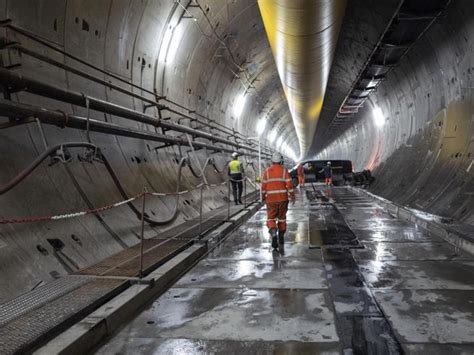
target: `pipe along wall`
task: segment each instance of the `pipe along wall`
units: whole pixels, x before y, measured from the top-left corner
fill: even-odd
[[[257,165],[256,144],[249,150],[243,136],[255,136],[252,122],[260,105],[266,102],[277,102],[271,72],[268,62],[271,55],[259,17],[257,5],[242,1],[229,10],[225,5],[203,3],[203,12],[228,32],[242,27],[244,19],[251,18],[260,36],[254,39],[262,43],[252,51],[259,70],[247,73],[264,79],[249,89],[242,117],[237,117],[232,108],[236,96],[245,90],[243,79],[236,79],[234,74],[237,70],[226,56],[215,57],[221,43],[214,37],[205,37],[200,31],[211,33],[201,12],[197,12],[200,28],[190,19],[178,19],[183,13],[175,2],[95,1],[62,1],[6,1],[0,7],[0,19],[11,19],[8,23],[100,69],[102,73],[40,43],[7,26],[0,29],[4,44],[16,44],[1,50],[3,65],[14,75],[22,75],[45,85],[95,98],[133,110],[141,120],[132,121],[118,112],[96,112],[98,101],[90,103],[89,110],[77,102],[26,90],[26,86],[4,88],[5,105],[3,114],[11,118],[1,120],[10,126],[0,130],[0,180],[2,184],[12,179],[48,147],[68,142],[88,142],[84,127],[66,127],[75,124],[86,125],[84,118],[90,117],[90,142],[98,146],[119,179],[126,193],[131,196],[141,192],[144,186],[153,191],[175,192],[179,163],[182,156],[187,157],[194,171],[183,167],[181,189],[189,189],[202,181],[194,176],[209,156],[214,158],[215,168],[210,165],[205,169],[207,183],[219,183],[226,180],[225,166],[231,152],[237,149],[247,154],[242,159],[249,176],[254,178]],[[125,206],[101,213],[73,219],[37,223],[0,226],[0,303],[64,274],[92,264],[139,241],[140,221],[135,212]],[[72,159],[67,165],[42,163],[17,186],[0,196],[0,219],[59,214],[103,206],[124,199],[102,162],[77,159],[85,154],[85,148],[72,148],[68,150]],[[179,213],[173,223],[163,226],[146,225],[145,237],[149,237],[199,215],[199,190],[182,196],[179,202]],[[174,211],[175,197],[148,198],[146,213],[152,220],[164,220]],[[204,189],[204,212],[223,206],[227,198],[227,186]],[[221,129],[211,129],[202,122],[184,118],[178,111],[189,117],[211,117],[218,124],[229,128],[226,136]],[[191,132],[170,130],[177,124],[204,132],[194,140],[192,149],[185,134]],[[169,98],[189,108],[190,113],[166,101],[162,101],[169,109],[158,112],[155,102],[156,96]],[[171,27],[176,28],[173,41],[181,41],[178,52],[173,55],[164,43]],[[244,40],[241,47],[231,48],[232,53],[250,53],[254,42]],[[120,130],[106,134],[94,131],[94,126],[120,126]],[[166,146],[159,140],[149,139],[157,136],[182,143],[181,147],[174,145]],[[68,124],[49,125],[46,118],[64,121],[68,113]],[[78,73],[83,72],[111,85],[103,85]],[[46,108],[49,112],[18,111],[18,106],[35,110]],[[22,117],[33,122],[17,125],[12,120]],[[280,122],[281,130],[293,135],[292,128]],[[240,34],[251,37],[256,29],[251,27]],[[150,125],[151,118],[161,119],[161,126]],[[60,251],[54,249],[58,238],[64,245]],[[44,118],[40,124],[31,119],[32,115]],[[124,131],[140,132],[140,135],[120,134]],[[19,46],[39,55],[28,55]],[[223,143],[236,141],[236,148]],[[42,57],[51,58],[51,63],[43,61]],[[63,63],[63,68],[56,66],[54,62]],[[178,37],[178,30],[187,34]]]
[[[256,121],[265,119],[261,137],[267,145],[279,148],[284,144],[297,152],[298,142],[292,119],[256,1],[198,0],[199,7],[189,7],[184,1],[84,0],[8,0],[0,3],[0,19],[9,19],[0,30],[2,66],[11,72],[53,87],[115,104],[161,121],[165,125],[181,124],[247,146],[243,136],[256,137]],[[474,10],[469,0],[453,0],[445,15],[437,21],[394,70],[355,118],[354,122],[334,140],[308,152],[319,159],[352,159],[356,172],[369,167],[376,178],[371,191],[396,202],[474,224],[472,118]],[[115,135],[90,130],[89,139],[107,159],[128,196],[136,195],[146,186],[155,191],[174,192],[179,164],[182,156],[188,157],[194,170],[183,168],[183,190],[198,184],[199,164],[214,156],[216,168],[205,169],[208,183],[221,183],[226,177],[216,171],[225,168],[231,146],[196,137],[196,153],[189,147],[165,146],[160,136],[164,134],[174,142],[187,142],[184,134],[110,112],[104,112],[27,91],[20,85],[3,91],[3,113],[0,134],[0,180],[3,184],[15,176],[49,147],[66,142],[88,142],[88,133],[81,127],[64,127],[37,122],[27,113],[24,125],[12,120],[15,115],[43,108],[52,111],[43,115],[65,121],[66,114],[103,127],[120,126]],[[0,303],[73,270],[87,266],[138,242],[140,224],[135,213],[126,206],[93,216],[52,222],[0,226]],[[70,163],[42,164],[20,184],[0,197],[0,218],[49,215],[98,207],[122,200],[122,196],[102,163],[82,159],[85,149],[73,148]],[[349,2],[339,37],[339,45],[335,53],[314,142],[325,142],[320,125],[327,125],[326,114],[339,108],[338,96],[344,96],[392,15],[398,1],[370,1],[354,0]],[[199,215],[199,190],[180,199],[180,213],[174,222],[166,226],[146,226],[146,238]],[[175,200],[171,197],[150,199],[146,214],[154,219],[163,220],[173,211]],[[227,187],[205,190],[204,212],[225,204]],[[70,54],[55,50],[12,28],[8,24],[39,37],[43,41]],[[249,154],[242,159],[251,173],[258,161]],[[383,125],[375,125],[374,107],[381,109]],[[203,116],[213,118],[220,127],[211,130]],[[159,112],[155,103],[157,98],[170,109]],[[227,152],[215,151],[206,145],[227,147]],[[57,238],[65,245],[59,252],[55,248]],[[163,97],[190,109],[172,104]],[[135,131],[134,136],[119,133]]]

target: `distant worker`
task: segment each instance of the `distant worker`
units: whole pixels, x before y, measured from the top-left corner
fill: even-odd
[[[272,247],[275,249],[279,247],[282,251],[284,242],[284,235],[286,231],[286,216],[288,208],[289,196],[294,206],[295,200],[295,194],[290,176],[288,171],[283,165],[283,156],[279,153],[273,153],[272,160],[273,165],[265,170],[263,174],[262,187],[262,198],[267,206],[267,224],[272,240]]]
[[[242,203],[243,181],[243,177],[244,171],[243,167],[241,163],[238,159],[238,153],[234,152],[232,155],[232,159],[228,165],[228,173],[232,186],[233,195],[235,204],[237,205]]]
[[[324,171],[325,178],[325,182],[326,186],[331,186],[333,185],[332,180],[332,171],[331,162],[328,161],[326,166],[321,170],[318,172],[323,173]]]
[[[305,178],[304,169],[303,165],[300,163],[297,167],[297,171],[298,183],[300,187],[304,187],[305,182]]]

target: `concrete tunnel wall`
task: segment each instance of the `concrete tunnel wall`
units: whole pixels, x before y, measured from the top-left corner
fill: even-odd
[[[356,117],[358,122],[317,155],[318,159],[338,158],[351,159],[356,170],[372,169],[376,180],[369,190],[377,194],[401,204],[468,223],[474,225],[474,203],[472,196],[474,189],[473,155],[474,151],[473,93],[474,73],[474,8],[471,1],[452,1],[445,16],[439,19],[393,71]],[[375,126],[373,114],[373,107],[380,107],[386,123],[381,127]]]
[[[32,32],[71,53],[127,80],[164,95],[247,135],[254,136],[257,119],[265,116],[268,122],[263,137],[267,137],[273,128],[297,152],[297,142],[288,108],[255,1],[199,1],[203,9],[191,8],[187,10],[197,19],[181,19],[180,30],[173,35],[173,60],[162,61],[171,47],[163,45],[169,28],[184,11],[176,2],[169,0],[81,0],[2,0],[0,4],[1,19],[11,18],[14,25]],[[320,154],[320,158],[347,158],[354,160],[356,171],[371,166],[377,179],[371,191],[393,200],[470,223],[474,223],[472,154],[471,93],[462,88],[472,87],[473,53],[473,10],[469,0],[452,2],[446,18],[438,21],[371,98],[383,111],[387,121],[382,129],[374,127],[370,105],[361,111],[355,125]],[[76,269],[92,264],[138,241],[139,221],[127,206],[101,213],[102,221],[93,216],[53,222],[0,226],[0,303],[8,299]],[[0,218],[46,215],[102,206],[122,199],[102,165],[78,161],[82,149],[74,149],[74,160],[67,165],[75,179],[71,178],[64,164],[42,165],[20,185],[0,197]],[[178,149],[170,148],[153,151],[157,143],[95,133],[91,133],[92,142],[100,146],[130,195],[139,193],[144,185],[156,191],[171,191],[175,189]],[[13,70],[52,84],[143,111],[145,105],[141,101],[111,90],[12,50],[1,50],[3,65],[22,65]],[[0,178],[2,182],[11,179],[44,149],[37,124],[31,124],[0,130]],[[27,47],[92,74],[98,73],[3,27],[2,35]],[[181,198],[180,207],[182,212],[174,223],[162,228],[146,226],[147,237],[198,215],[199,191]],[[86,116],[88,110],[26,93],[12,94],[13,100],[47,107]],[[70,141],[86,141],[85,132],[42,125],[49,145]],[[167,218],[173,205],[172,197],[151,201],[146,213],[157,220]],[[204,211],[223,205],[227,190],[223,187],[206,192]],[[90,117],[131,127],[154,131],[153,127],[91,111]],[[235,117],[232,106],[249,87],[244,109],[240,118]],[[200,182],[185,168],[183,188],[191,187]],[[209,182],[222,182],[225,177],[209,168],[206,173]],[[47,238],[60,240],[66,245],[61,251],[55,252]],[[223,167],[228,158],[226,154],[215,154],[217,165]],[[207,152],[198,151],[198,159],[203,163]],[[216,34],[226,43],[233,57],[217,38]],[[132,89],[119,81],[106,77],[111,82]],[[147,109],[147,113],[157,115],[153,109]],[[369,37],[376,39],[378,34],[371,33]],[[244,70],[239,71],[233,60]],[[133,91],[149,97],[145,92]]]
[[[203,9],[189,8],[197,20],[181,18],[180,33],[173,36],[174,60],[163,61],[170,48],[163,45],[167,32],[184,10],[174,1],[96,0],[0,1],[0,17],[12,19],[12,24],[35,34],[71,54],[145,88],[166,96],[249,136],[254,136],[257,117],[266,116],[270,122],[266,128],[273,127],[292,144],[297,145],[294,132],[272,56],[255,1],[199,1]],[[0,303],[69,272],[87,266],[138,242],[140,227],[139,220],[127,206],[100,213],[102,221],[93,216],[49,222],[0,226]],[[19,185],[0,197],[0,219],[52,215],[106,205],[123,199],[101,163],[80,162],[77,157],[83,149],[72,149],[73,160],[65,166],[62,162],[49,167],[45,162]],[[116,172],[129,195],[140,193],[145,185],[153,191],[170,192],[175,190],[179,154],[177,148],[154,149],[158,143],[91,132],[91,141],[100,147]],[[20,65],[13,70],[39,80],[142,111],[145,103],[13,50],[1,50],[3,65]],[[0,180],[6,183],[45,149],[38,127],[36,123],[0,130]],[[3,27],[2,36],[93,75],[97,72]],[[174,223],[162,228],[146,226],[145,237],[151,237],[163,230],[199,215],[199,190],[182,197],[179,207],[182,211]],[[12,95],[12,100],[65,111],[86,117],[87,109],[20,92]],[[42,125],[47,143],[52,145],[70,141],[86,141],[85,131]],[[168,218],[173,207],[174,198],[149,198],[147,215],[158,220]],[[204,212],[225,204],[227,186],[205,190]],[[90,110],[90,117],[130,127],[153,131],[153,127]],[[240,119],[233,112],[234,102],[250,84],[244,109]],[[191,188],[200,182],[185,168],[182,189]],[[220,174],[208,167],[206,174],[209,183],[224,182],[226,173]],[[234,58],[245,72],[238,72],[227,51],[217,39],[216,34],[225,40]],[[198,170],[197,158],[203,165],[207,152],[197,151],[197,157],[190,153],[194,168]],[[217,166],[224,168],[229,154],[214,154]],[[56,251],[46,239],[60,239],[66,246],[60,251]],[[101,75],[111,82],[131,90],[132,88],[112,78]],[[215,34],[203,14],[205,13],[213,25]],[[256,167],[256,159],[244,158],[244,164],[253,160]],[[147,109],[147,113],[157,115],[155,109]],[[247,165],[248,174],[253,175],[252,168]],[[132,90],[150,98],[147,93]]]

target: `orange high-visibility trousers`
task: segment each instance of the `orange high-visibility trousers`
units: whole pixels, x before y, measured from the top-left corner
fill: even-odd
[[[298,175],[298,182],[300,186],[301,184],[301,186],[305,184],[305,176],[303,175]]]
[[[284,201],[282,202],[271,202],[267,203],[267,227],[270,229],[277,229],[282,232],[286,231],[286,216],[288,209],[288,201]]]
[[[328,185],[332,185],[332,178],[328,177],[330,178],[325,178],[325,184]]]

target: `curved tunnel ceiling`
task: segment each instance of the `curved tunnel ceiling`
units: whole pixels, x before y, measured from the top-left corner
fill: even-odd
[[[277,66],[268,40],[257,2],[253,0],[224,1],[220,0],[179,1],[93,0],[11,0],[0,2],[0,16],[18,27],[102,70],[98,72],[7,27],[2,28],[2,36],[29,49],[133,93],[129,95],[7,47],[2,49],[2,64],[9,70],[60,88],[74,91],[157,117],[159,110],[139,97],[154,101],[155,95],[162,95],[247,136],[257,137],[257,122],[263,118],[266,123],[260,139],[274,149],[298,152],[298,137],[303,137],[301,153],[308,152],[322,159],[352,159],[355,169],[373,168],[377,180],[371,189],[380,195],[414,207],[474,224],[472,193],[474,189],[472,103],[470,88],[474,87],[474,10],[470,0],[454,0],[447,12],[393,71],[392,76],[370,100],[381,110],[384,126],[374,125],[372,105],[362,108],[353,123],[328,146],[324,136],[325,129],[380,36],[400,0],[349,0],[334,60],[330,56],[337,31],[331,31],[327,57],[314,56],[315,62],[333,63],[331,72],[307,72],[308,77],[330,78],[315,136],[312,125],[294,128],[296,105],[290,110],[286,99],[298,96],[284,92],[282,84],[294,85],[280,77],[287,69]],[[136,216],[128,210],[114,210],[99,221],[94,219],[56,224],[0,228],[1,253],[10,270],[0,294],[0,302],[34,287],[38,280],[51,280],[53,271],[66,273],[52,256],[43,257],[37,246],[53,251],[45,241],[52,235],[63,240],[72,259],[81,267],[100,260],[138,241],[131,231],[136,227]],[[64,205],[73,210],[106,205],[122,199],[101,164],[79,161],[75,150],[68,164],[43,165],[22,184],[0,197],[0,218],[63,213]],[[169,191],[175,188],[177,166],[181,152],[176,146],[165,146],[146,140],[91,132],[90,139],[101,147],[129,195],[136,195],[146,186],[156,191]],[[0,129],[0,178],[2,182],[11,179],[42,152],[46,145],[53,146],[64,142],[87,141],[87,134],[82,130],[35,124],[13,125],[6,117],[0,117],[6,129]],[[161,128],[43,97],[22,90],[5,94],[11,101],[38,106],[132,129],[162,134]],[[305,111],[325,92],[325,81],[312,82],[302,80],[297,66],[293,78],[312,93],[299,99]],[[195,217],[200,194],[192,193],[179,203],[182,213],[174,222],[179,223]],[[203,149],[192,152],[189,148],[183,152],[193,158],[193,163],[204,162],[211,153],[220,169],[224,167],[229,154]],[[165,219],[173,205],[173,200],[163,198],[150,203],[148,215]],[[197,121],[166,111],[161,120],[214,132]],[[212,191],[204,203],[204,211],[210,211],[222,205],[227,191]],[[183,189],[195,186],[196,178],[188,169],[183,174]],[[225,174],[207,171],[209,182],[221,183]],[[331,17],[342,10],[338,7],[320,14]],[[71,233],[83,241],[83,249],[77,249]],[[146,232],[150,237],[163,229],[150,228]],[[166,132],[167,136],[183,138],[180,132]],[[295,60],[310,64],[308,57]],[[255,158],[243,156],[246,164]],[[311,48],[318,54],[322,48]],[[41,265],[36,271],[30,265]]]
[[[306,157],[313,141],[319,116],[323,105],[327,82],[346,5],[346,0],[259,0],[258,2],[278,71],[286,96],[299,141],[300,153],[300,158]]]

